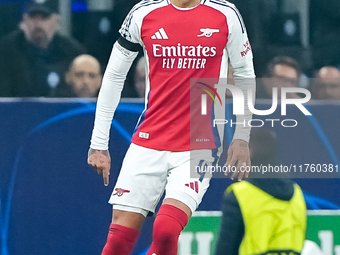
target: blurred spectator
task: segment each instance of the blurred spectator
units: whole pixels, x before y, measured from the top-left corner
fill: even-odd
[[[143,98],[145,97],[145,93],[146,75],[146,68],[145,66],[146,64],[144,55],[143,57],[139,58],[136,65],[135,69],[134,78],[135,89],[139,98]]]
[[[84,54],[75,58],[72,62],[70,66],[68,71],[66,72],[65,77],[66,82],[70,87],[72,91],[72,96],[81,97],[97,97],[99,89],[101,84],[102,78],[101,67],[99,61],[94,57],[90,55]]]
[[[264,99],[272,99],[272,94],[273,88],[277,88],[278,95],[278,99],[281,99],[281,87],[298,87],[301,74],[301,69],[299,63],[294,59],[290,57],[286,56],[277,56],[272,59],[266,66],[266,71],[265,75],[257,85],[257,89],[256,97]],[[288,93],[286,98],[299,98],[299,95],[295,93]]]
[[[340,100],[340,71],[336,68],[332,66],[326,66],[318,70],[313,81],[311,89],[312,98],[314,99],[331,100]]]
[[[73,39],[63,36],[57,33],[59,26],[58,22],[59,18],[58,14],[58,1],[52,0],[41,1],[35,0],[30,0],[25,7],[25,11],[22,17],[22,21],[18,30],[14,31],[0,40],[0,75],[1,79],[0,96],[15,97],[34,97],[45,96],[54,97],[63,92],[64,86],[64,81],[63,76],[73,58],[85,52],[85,48]]]
[[[302,192],[299,186],[286,176],[279,174],[274,174],[276,178],[254,178],[232,184],[225,193],[222,206],[222,216],[220,226],[220,230],[216,248],[215,255],[244,255],[267,254],[300,254],[304,244],[306,227],[306,207]],[[252,165],[269,165],[273,166],[277,165],[276,153],[277,147],[277,142],[276,133],[267,129],[261,128],[253,128],[249,145],[251,152]]]

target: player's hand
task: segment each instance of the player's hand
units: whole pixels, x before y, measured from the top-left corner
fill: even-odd
[[[110,170],[111,164],[111,160],[110,155],[108,150],[95,150],[91,148],[90,148],[88,152],[88,164],[94,168],[100,176],[101,174],[102,176],[104,181],[104,185],[108,187],[109,181]]]
[[[248,143],[242,140],[236,139],[237,140],[233,140],[229,147],[227,161],[225,165],[227,168],[229,170],[225,172],[225,175],[227,175],[231,172],[233,172],[231,179],[238,177],[238,181],[242,180],[243,177],[248,177],[250,172],[251,163],[250,158],[250,154],[249,147]]]

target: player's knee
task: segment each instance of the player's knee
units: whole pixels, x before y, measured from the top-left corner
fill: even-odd
[[[143,215],[139,213],[124,211],[117,210],[113,210],[112,221],[113,224],[121,225],[127,227],[140,230],[143,224],[145,219],[144,215]]]

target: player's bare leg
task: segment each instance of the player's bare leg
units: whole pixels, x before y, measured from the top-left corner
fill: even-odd
[[[134,229],[139,230],[141,229],[145,220],[145,218],[142,214],[133,212],[130,212],[118,210],[113,210],[112,223],[115,224],[121,225],[126,227]]]
[[[145,220],[145,216],[139,213],[123,211],[119,210],[113,210],[112,223],[110,226],[110,230],[108,235],[107,242],[103,250],[102,255],[128,255],[130,254],[137,239],[140,230]]]
[[[186,225],[190,216],[191,216],[191,211],[189,207],[183,203],[179,201],[174,199],[169,198],[164,200],[162,205],[157,215],[154,223],[153,232],[153,241],[147,255],[176,255],[178,248],[178,239],[181,232]]]

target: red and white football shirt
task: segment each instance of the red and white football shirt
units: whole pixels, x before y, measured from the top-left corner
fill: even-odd
[[[203,143],[191,141],[190,132],[190,109],[193,101],[190,97],[190,80],[194,78],[215,78],[217,83],[219,78],[227,78],[228,58],[235,71],[234,75],[239,77],[254,78],[252,55],[246,32],[241,16],[233,4],[223,0],[202,0],[200,4],[195,7],[182,9],[171,4],[169,0],[144,0],[134,6],[126,18],[120,30],[120,34],[128,41],[135,44],[139,44],[143,47],[147,65],[146,98],[146,107],[139,121],[132,139],[132,142],[138,145],[158,150],[177,151],[186,151],[194,149],[213,149],[219,146],[211,124],[211,116],[200,116],[199,124],[204,131]],[[102,144],[108,141],[107,128],[101,129],[101,123],[107,122],[108,117],[104,119],[106,112],[97,109],[95,129],[91,144],[92,148],[103,149],[107,148],[106,143],[104,147],[97,141],[102,140]],[[237,135],[237,129],[233,137],[239,139],[244,135],[241,130]],[[244,129],[245,137],[249,136],[249,130]],[[103,99],[98,99],[99,106],[103,105]],[[109,90],[109,86],[105,86],[104,90]],[[208,112],[212,109],[209,103]],[[124,48],[119,50],[124,53]]]
[[[226,77],[228,55],[231,59],[231,64],[252,66],[252,60],[251,51],[244,53],[248,49],[244,46],[248,41],[246,32],[240,15],[235,7],[226,1],[214,0],[208,0],[193,8],[187,9],[181,9],[174,6],[167,1],[143,1],[135,6],[131,11],[124,22],[120,32],[128,41],[141,44],[144,48],[148,71],[147,80],[147,102],[146,107],[131,142],[146,147],[160,150],[181,151],[190,150],[190,78],[211,78]],[[195,148],[206,148],[212,149],[217,147],[211,131],[205,144],[195,146]],[[202,122],[202,129],[211,130],[211,121]],[[233,40],[228,44],[230,36]]]

